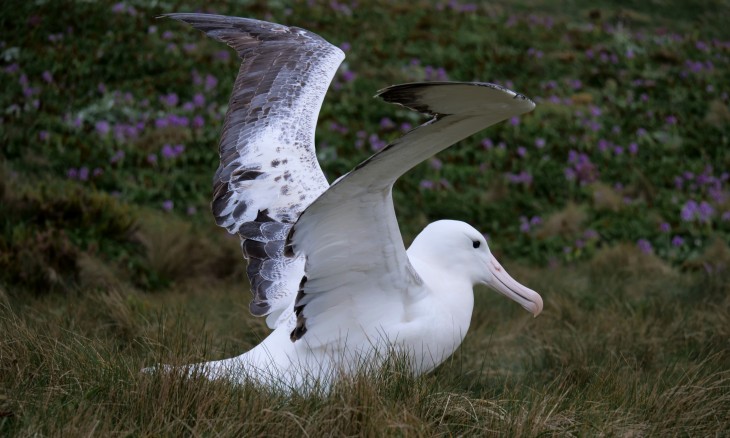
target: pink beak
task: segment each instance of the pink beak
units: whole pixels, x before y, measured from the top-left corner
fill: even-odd
[[[540,314],[543,308],[543,301],[540,295],[536,292],[519,283],[510,276],[492,254],[488,263],[488,268],[492,275],[491,281],[487,282],[487,285],[516,302],[536,317]]]

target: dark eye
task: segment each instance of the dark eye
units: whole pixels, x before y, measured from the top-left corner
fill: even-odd
[[[476,240],[474,241],[473,242],[473,248],[479,248],[481,243],[481,242]]]

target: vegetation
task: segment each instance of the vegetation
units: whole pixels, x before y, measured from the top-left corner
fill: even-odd
[[[501,124],[459,144],[413,170],[397,184],[395,196],[404,237],[409,241],[426,223],[443,217],[467,221],[489,234],[489,245],[516,277],[544,295],[546,311],[534,321],[514,304],[480,289],[469,335],[452,359],[430,375],[413,378],[397,363],[341,383],[332,392],[313,397],[166,375],[141,375],[138,369],[156,363],[187,363],[236,355],[256,344],[268,331],[262,321],[248,316],[243,263],[237,241],[214,226],[208,208],[211,177],[218,160],[215,145],[239,62],[232,51],[171,20],[154,19],[167,12],[199,10],[200,5],[186,2],[2,2],[0,11],[0,233],[0,432],[4,435],[272,435],[277,434],[448,435],[717,435],[730,428],[730,194],[729,30],[723,20],[730,12],[728,3],[638,2],[620,9],[575,1],[565,11],[531,0],[485,4],[423,0],[416,2],[263,1],[205,2],[205,11],[270,20],[313,30],[341,47],[347,55],[323,106],[317,135],[318,154],[331,181],[422,120],[418,115],[371,99],[376,90],[391,84],[420,80],[479,80],[499,83],[531,97],[539,104],[533,113]]]

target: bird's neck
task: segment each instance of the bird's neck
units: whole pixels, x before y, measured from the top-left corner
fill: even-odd
[[[451,272],[440,265],[416,254],[412,254],[409,249],[408,254],[412,265],[423,281],[431,297],[434,301],[440,312],[445,312],[451,315],[461,330],[465,333],[468,328],[474,305],[473,286],[470,279]]]

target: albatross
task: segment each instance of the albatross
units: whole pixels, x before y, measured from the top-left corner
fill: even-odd
[[[184,22],[235,49],[242,61],[232,92],[219,143],[220,164],[214,175],[212,209],[217,225],[240,237],[253,297],[249,307],[253,315],[264,316],[272,331],[259,345],[237,357],[191,365],[191,369],[208,378],[299,388],[313,384],[327,386],[339,377],[357,372],[365,364],[382,364],[387,352],[405,355],[414,375],[431,371],[457,350],[469,327],[474,303],[474,285],[484,284],[518,303],[536,317],[544,306],[539,294],[514,280],[492,254],[483,235],[467,223],[444,219],[427,225],[406,250],[397,222],[391,194],[395,181],[409,169],[451,145],[491,125],[533,110],[535,105],[529,98],[489,82],[422,82],[389,86],[376,94],[385,101],[431,116],[430,120],[375,153],[330,185],[318,164],[315,149],[315,126],[324,97],[345,53],[316,34],[300,28],[244,18],[194,13],[174,13],[165,16]]]

